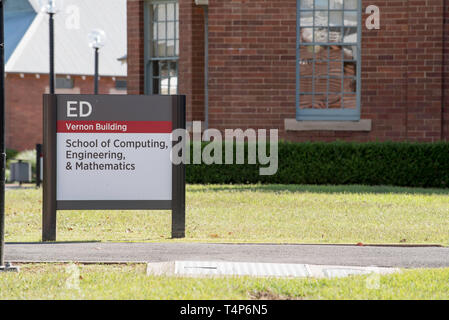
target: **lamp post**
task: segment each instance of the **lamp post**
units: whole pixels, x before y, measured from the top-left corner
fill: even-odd
[[[100,29],[94,29],[88,34],[88,38],[89,46],[94,49],[95,55],[95,62],[94,83],[94,94],[97,95],[98,93],[99,86],[98,82],[99,74],[99,49],[103,47],[105,45],[106,39],[106,35],[104,31]]]
[[[0,124],[0,152],[1,156],[0,163],[0,272],[9,271],[18,272],[18,268],[12,266],[8,263],[5,263],[4,254],[5,243],[4,239],[5,233],[5,182],[6,158],[5,135],[5,91],[4,84],[5,80],[4,47],[4,7],[6,0],[0,0],[0,113],[1,117]]]
[[[62,7],[62,0],[39,0],[39,4],[42,12],[46,12],[49,16],[49,43],[50,51],[49,56],[50,60],[49,81],[50,94],[55,94],[55,81],[54,58],[54,15],[59,12]]]

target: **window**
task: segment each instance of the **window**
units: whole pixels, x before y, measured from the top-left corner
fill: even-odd
[[[64,78],[60,77],[56,77],[55,81],[55,85],[56,89],[70,89],[74,88],[74,83],[73,79]]]
[[[127,90],[127,81],[125,80],[116,80],[115,83],[115,88],[118,90]]]
[[[146,4],[146,68],[146,91],[150,94],[156,94],[169,95],[178,93],[178,68],[179,46],[179,8],[178,1],[170,0],[160,0],[156,1],[148,1]]]
[[[360,90],[361,86],[360,75],[361,11],[361,0],[298,0],[297,11],[297,90],[296,98],[297,110],[297,120],[360,120]]]

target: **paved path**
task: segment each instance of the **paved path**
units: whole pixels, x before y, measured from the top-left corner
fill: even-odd
[[[7,261],[16,262],[55,262],[59,261],[88,262],[150,262],[185,261],[191,260],[204,261],[254,262],[277,263],[289,263],[323,265],[393,267],[414,268],[425,267],[430,268],[449,267],[449,248],[433,247],[367,247],[345,246],[315,245],[281,245],[259,244],[210,244],[188,243],[112,243],[89,242],[85,243],[32,243],[28,244],[12,243],[6,245],[5,255]]]

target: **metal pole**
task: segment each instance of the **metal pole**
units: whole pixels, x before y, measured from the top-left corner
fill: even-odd
[[[42,145],[40,144],[36,144],[36,187],[39,188],[41,184],[41,161],[42,149]]]
[[[98,95],[98,90],[99,86],[98,82],[99,74],[99,48],[95,48],[95,67],[94,84],[94,94],[97,95]]]
[[[57,127],[56,102],[56,95],[44,95],[44,99],[43,118],[44,122],[43,145],[44,163],[43,168],[43,201],[42,232],[42,241],[56,241],[57,221],[56,190],[56,152],[56,137]]]
[[[54,15],[53,13],[49,13],[49,35],[50,55],[49,53],[50,59],[50,72],[49,76],[50,94],[54,94],[55,92],[55,80],[54,59]]]
[[[4,87],[4,17],[3,12],[4,8],[4,4],[2,0],[0,0],[0,70],[0,112],[1,116],[0,125],[0,151],[1,155],[0,172],[0,267],[4,267],[5,263],[4,258],[4,250],[5,242],[4,244],[5,222],[5,181],[6,159],[5,136],[5,110]]]
[[[18,267],[13,267],[8,263],[5,264],[4,254],[5,244],[5,184],[6,157],[5,136],[5,86],[4,45],[4,1],[0,0],[0,112],[1,116],[0,125],[0,173],[0,272],[9,271],[18,272]]]

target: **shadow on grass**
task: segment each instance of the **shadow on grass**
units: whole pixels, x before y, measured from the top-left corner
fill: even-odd
[[[449,195],[449,189],[433,189],[387,186],[342,185],[335,186],[327,185],[261,185],[191,185],[193,188],[188,188],[188,192],[215,192],[226,191],[230,192],[247,191],[262,192],[277,193],[281,192],[302,193],[311,193],[340,194],[344,193],[359,194],[411,194],[434,195]],[[200,188],[194,188],[198,186],[203,186]]]
[[[40,241],[32,242],[7,242],[4,244],[11,245],[31,245],[40,244],[45,245],[64,244],[81,244],[96,243],[100,243],[103,241],[89,240],[87,241],[64,241],[44,242]]]

